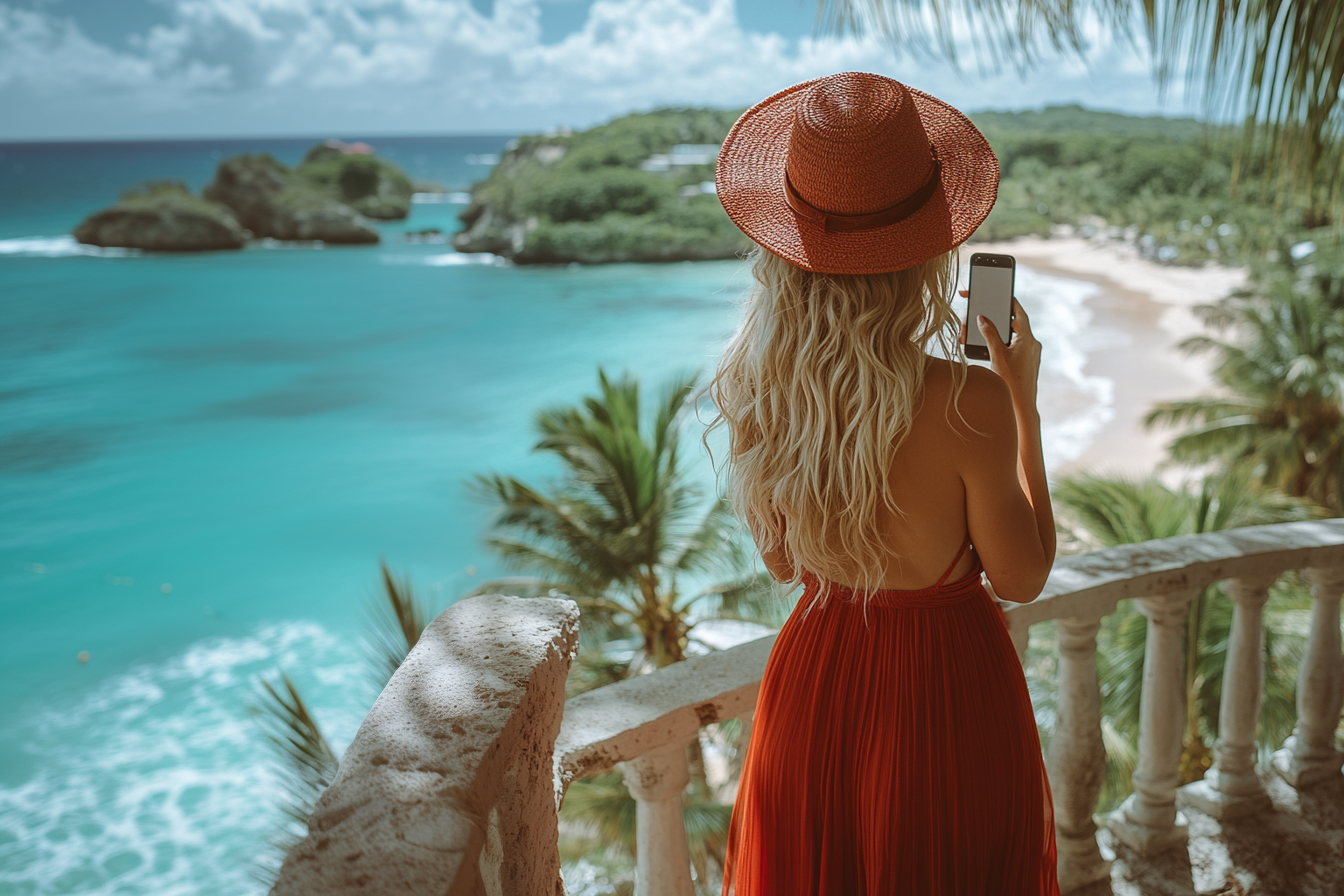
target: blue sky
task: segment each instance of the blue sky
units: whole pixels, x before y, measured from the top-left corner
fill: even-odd
[[[936,95],[966,110],[1034,108],[1064,102],[1137,113],[1189,114],[1178,85],[1160,103],[1143,52],[1091,26],[1086,59],[1049,54],[1024,78],[1011,71],[980,72],[973,61],[960,72],[941,62],[894,50],[874,38],[814,34],[815,5],[794,0],[0,0],[0,139],[306,135],[339,131],[346,134],[495,133],[587,126],[624,112],[664,105],[744,106],[797,81],[847,69],[879,71]],[[969,49],[972,26],[963,23],[959,32]]]

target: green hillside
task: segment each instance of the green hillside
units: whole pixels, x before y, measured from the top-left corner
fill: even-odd
[[[733,226],[714,195],[701,187],[714,179],[712,154],[697,163],[669,165],[665,170],[641,170],[654,156],[670,154],[677,145],[719,145],[740,112],[708,109],[667,109],[628,115],[584,132],[520,137],[505,154],[488,179],[472,188],[472,203],[462,216],[465,228],[453,241],[461,251],[484,251],[504,255],[522,263],[657,261],[728,258],[749,247],[747,239]]]
[[[1069,105],[1024,112],[981,112],[970,116],[987,136],[1001,163],[999,203],[974,239],[991,240],[1056,232],[1102,233],[1137,244],[1144,254],[1162,262],[1193,265],[1211,259],[1238,263],[1253,254],[1278,250],[1284,240],[1300,239],[1305,223],[1299,208],[1279,207],[1257,170],[1241,170],[1239,194],[1233,189],[1237,132],[1227,128],[1212,128],[1192,119],[1130,116]],[[497,253],[523,263],[658,261],[731,257],[749,246],[704,185],[713,180],[712,158],[659,167],[652,164],[679,145],[719,144],[738,115],[738,110],[668,109],[625,116],[583,132],[520,137],[484,182],[477,184],[454,243],[461,251]]]

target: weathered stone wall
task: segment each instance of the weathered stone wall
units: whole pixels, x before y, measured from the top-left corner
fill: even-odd
[[[553,774],[553,751],[564,708],[564,684],[577,643],[579,612],[573,601],[484,595],[460,601],[433,621],[378,699],[342,759],[336,779],[319,800],[309,823],[309,835],[288,854],[272,893],[276,896],[391,893],[466,896],[561,896]]]

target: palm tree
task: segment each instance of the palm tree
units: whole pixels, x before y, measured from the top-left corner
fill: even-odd
[[[1082,21],[1092,15],[1123,37],[1143,36],[1150,48],[1159,88],[1183,74],[1192,87],[1202,75],[1206,111],[1214,118],[1230,116],[1246,122],[1244,148],[1266,164],[1265,184],[1303,198],[1308,206],[1307,227],[1329,223],[1344,188],[1344,104],[1340,100],[1344,71],[1344,7],[1336,0],[1114,0],[1032,0],[819,0],[819,15],[835,30],[873,30],[905,49],[937,53],[956,63],[960,49],[970,49],[982,66],[1010,62],[1022,70],[1031,66],[1044,48],[1084,50]]]
[[[738,537],[738,526],[725,500],[705,495],[682,460],[679,438],[697,399],[695,375],[673,377],[646,415],[638,380],[628,376],[613,380],[599,369],[599,391],[576,406],[553,407],[536,415],[537,448],[558,458],[564,475],[546,489],[497,474],[477,478],[476,491],[497,508],[488,544],[520,575],[483,583],[476,592],[501,590],[520,595],[565,594],[581,607],[580,649],[570,681],[572,693],[651,671],[687,658],[694,627],[708,617],[778,624],[791,607],[761,570],[753,569]],[[609,773],[572,784],[561,811],[566,826],[595,835],[566,843],[568,856],[582,855],[580,840],[631,856],[634,843],[634,804],[617,774]],[[731,807],[718,799],[705,773],[702,744],[698,739],[688,749],[692,780],[683,808],[697,876],[706,881],[710,861],[721,862]]]
[[[1052,492],[1064,534],[1076,548],[1088,549],[1319,516],[1317,507],[1256,484],[1245,468],[1236,468],[1226,473],[1209,475],[1195,488],[1172,489],[1154,478],[1136,479],[1085,474],[1060,477]],[[1108,755],[1102,806],[1114,806],[1128,793],[1137,740],[1147,622],[1130,600],[1104,619],[1098,638],[1098,670],[1102,688],[1103,733]],[[1205,588],[1190,604],[1186,621],[1185,676],[1187,723],[1181,764],[1183,784],[1201,777],[1212,761],[1208,741],[1217,731],[1222,678],[1233,608],[1217,584]],[[1290,732],[1294,715],[1295,651],[1301,648],[1267,624],[1265,644],[1266,689],[1260,740],[1270,750]],[[1274,599],[1266,610],[1272,622],[1276,613],[1308,607],[1309,599],[1299,583],[1284,581],[1275,586]]]
[[[1344,513],[1344,303],[1332,303],[1323,289],[1314,289],[1302,279],[1279,276],[1265,282],[1262,294],[1243,292],[1201,310],[1205,324],[1219,332],[1231,330],[1231,339],[1199,336],[1185,340],[1180,347],[1188,353],[1207,353],[1216,356],[1214,374],[1226,394],[1160,403],[1146,416],[1146,426],[1187,427],[1168,447],[1174,460],[1193,463],[1220,462],[1254,468],[1264,483],[1291,495],[1308,498],[1338,514]]]
[[[498,508],[488,543],[506,564],[527,575],[485,582],[477,591],[505,589],[521,594],[563,593],[578,603],[583,613],[581,647],[607,647],[601,673],[585,685],[645,672],[685,659],[694,620],[707,617],[776,621],[784,605],[762,572],[751,569],[728,504],[719,498],[707,499],[681,460],[680,433],[695,402],[696,376],[677,376],[664,390],[649,420],[642,417],[639,381],[627,376],[615,381],[599,370],[599,395],[585,398],[581,405],[547,409],[537,415],[538,450],[551,452],[561,461],[566,474],[548,492],[499,474],[477,478],[477,491]],[[683,591],[685,581],[698,579],[701,587]]]

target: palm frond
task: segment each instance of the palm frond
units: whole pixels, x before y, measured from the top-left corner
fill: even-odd
[[[267,743],[272,748],[282,794],[279,804],[285,822],[271,839],[271,850],[259,860],[252,872],[256,879],[268,887],[274,884],[285,856],[307,833],[307,825],[318,798],[334,779],[338,766],[338,760],[292,680],[282,671],[278,686],[263,678],[258,680],[258,692],[248,711],[264,732]]]
[[[381,580],[384,600],[376,600],[371,607],[373,626],[370,638],[375,683],[381,691],[418,641],[430,619],[428,610],[415,596],[408,579],[397,579],[391,572],[385,562],[380,562]]]
[[[1105,547],[1176,536],[1191,531],[1191,504],[1189,498],[1169,488],[1154,478],[1110,477],[1092,474],[1077,474],[1058,478],[1052,491],[1062,524],[1082,543]]]
[[[1199,464],[1214,460],[1220,460],[1231,463],[1248,454],[1257,437],[1263,434],[1263,429],[1254,418],[1232,417],[1189,428],[1171,440],[1167,445],[1168,454],[1177,462]]]
[[[1254,420],[1256,413],[1262,410],[1262,406],[1244,401],[1219,397],[1203,396],[1190,399],[1175,400],[1157,403],[1145,416],[1143,421],[1145,428],[1172,427],[1193,423],[1209,423],[1228,419],[1241,420]]]
[[[679,537],[669,539],[669,555],[666,561],[670,567],[680,572],[738,571],[747,563],[747,557],[738,540],[739,525],[727,501],[720,499],[713,502],[695,527]]]
[[[1247,123],[1247,150],[1259,144],[1274,175],[1275,186],[1303,196],[1320,212],[1338,203],[1344,157],[1344,105],[1339,101],[1344,73],[1344,8],[1335,0],[1170,0],[1162,4],[1144,2],[1146,26],[1158,67],[1159,80],[1165,82],[1190,60],[1185,76],[1192,87],[1202,78],[1207,109],[1217,117],[1232,112]]]
[[[633,857],[635,847],[636,825],[636,804],[625,786],[620,772],[612,770],[573,782],[566,791],[560,812],[561,820],[590,830],[596,840],[610,847],[616,847]]]
[[[1109,717],[1103,715],[1101,727],[1106,760],[1102,791],[1099,798],[1097,808],[1098,812],[1108,812],[1116,808],[1132,789],[1132,776],[1137,766],[1137,747],[1131,740],[1116,729]]]

